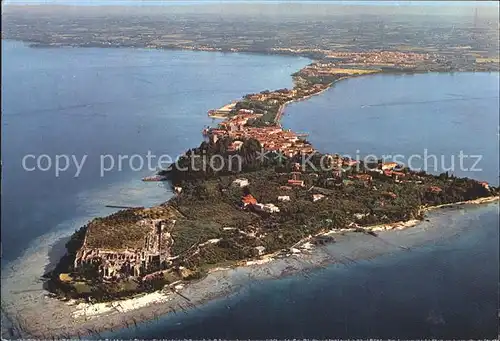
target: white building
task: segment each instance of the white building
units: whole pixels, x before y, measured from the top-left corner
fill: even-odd
[[[231,145],[231,147],[235,150],[240,150],[244,143],[243,141],[234,141]]]
[[[265,250],[265,247],[263,246],[259,246],[255,247],[256,250],[258,255],[263,255]]]
[[[324,198],[325,196],[322,194],[313,194],[312,196],[313,202],[315,202]]]
[[[232,184],[239,187],[244,187],[249,185],[249,183],[248,179],[244,178],[240,178],[233,181]]]
[[[267,204],[265,204],[264,207],[265,210],[270,213],[279,212],[280,212],[279,208],[273,204],[271,203]]]
[[[290,201],[290,196],[278,196],[278,200],[281,201]]]
[[[254,204],[254,208],[259,211],[270,213],[273,213],[280,212],[279,208],[273,204],[272,203],[266,204],[259,203],[255,205]]]

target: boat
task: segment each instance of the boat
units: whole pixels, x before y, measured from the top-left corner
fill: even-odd
[[[152,181],[166,181],[168,179],[167,176],[161,175],[152,175],[154,176],[149,176],[142,178],[142,181],[147,181],[145,182]]]

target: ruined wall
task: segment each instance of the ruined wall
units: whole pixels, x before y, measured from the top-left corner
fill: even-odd
[[[86,243],[86,238],[82,247],[77,254],[74,263],[75,270],[79,269],[85,264],[93,263],[99,265],[99,273],[103,278],[126,277],[133,276],[138,277],[150,272],[158,270],[169,265],[169,259],[171,256],[171,249],[173,242],[170,232],[176,220],[145,219],[136,223],[142,228],[149,230],[142,242],[142,247],[135,249],[123,249],[117,250],[107,249],[89,248]]]

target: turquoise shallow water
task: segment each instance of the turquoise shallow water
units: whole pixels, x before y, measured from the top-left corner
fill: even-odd
[[[30,49],[20,43],[3,41],[2,86],[3,101],[2,138],[2,265],[12,260],[32,259],[35,254],[43,261],[52,243],[94,217],[112,212],[104,204],[152,205],[170,198],[168,189],[139,181],[147,172],[135,172],[126,167],[99,177],[99,154],[166,153],[177,154],[200,143],[203,125],[211,123],[205,112],[250,92],[291,86],[290,74],[308,63],[306,59],[270,56],[119,49]],[[408,253],[385,256],[348,267],[338,266],[316,271],[309,278],[295,277],[256,283],[225,299],[214,301],[192,312],[141,325],[139,329],[106,334],[111,337],[165,338],[204,337],[248,338],[278,337],[495,337],[498,276],[498,220],[495,206],[467,210],[465,215],[440,218],[442,225],[456,226],[462,232],[453,238],[441,239]],[[286,127],[311,133],[310,139],[320,150],[347,153],[414,153],[425,147],[449,155],[461,149],[483,154],[482,173],[470,175],[495,183],[498,175],[498,74],[431,74],[410,76],[380,76],[352,79],[338,84],[326,94],[288,107],[284,121]],[[24,172],[20,160],[27,153],[89,155],[80,177],[73,179],[73,171],[56,178],[52,172]],[[39,276],[42,264],[24,264],[23,271]]]

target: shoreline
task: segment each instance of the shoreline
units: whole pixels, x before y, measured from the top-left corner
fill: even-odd
[[[336,264],[349,264],[355,261],[366,260],[391,252],[385,248],[408,249],[399,245],[392,245],[383,239],[398,235],[398,232],[413,231],[410,227],[417,228],[428,219],[367,226],[362,229],[383,232],[383,238],[375,237],[362,232],[356,232],[352,229],[345,229],[327,232],[323,235],[332,235],[338,240],[334,243],[319,247],[311,246],[306,243],[297,243],[300,253],[292,253],[286,257],[278,257],[272,254],[263,256],[257,260],[251,260],[228,267],[219,267],[211,269],[203,279],[187,283],[177,284],[175,291],[165,290],[142,294],[126,299],[95,304],[85,303],[76,304],[72,301],[64,302],[53,298],[49,298],[40,290],[38,297],[30,303],[30,311],[11,313],[8,308],[3,310],[7,318],[18,320],[19,315],[24,315],[23,337],[40,337],[44,338],[80,336],[93,334],[99,337],[102,332],[125,328],[133,327],[138,323],[157,319],[161,316],[167,316],[172,313],[177,314],[235,293],[253,280],[262,280],[277,279]],[[442,208],[451,207],[449,214],[455,214],[469,206],[476,208],[497,202],[500,198],[496,196],[459,203],[442,205],[427,208],[425,212],[433,214]],[[338,258],[331,255],[335,250],[347,248],[346,252],[351,250],[349,243],[358,243],[367,244],[352,250],[356,257],[342,255]],[[57,319],[50,324],[38,312],[42,309],[49,312],[48,317]],[[419,237],[426,239],[425,233]],[[384,242],[377,247],[379,240]],[[325,253],[325,247],[331,251]],[[27,320],[31,321],[31,325],[26,323]]]
[[[4,38],[3,36],[1,40],[18,42],[26,44],[29,48],[39,49],[48,48],[46,49],[61,48],[94,48],[117,49],[127,48],[137,50],[180,51],[186,51],[203,52],[227,54],[242,54],[268,56],[279,56],[295,58],[302,58],[312,60],[320,60],[328,56],[325,52],[302,52],[290,51],[268,50],[241,50],[229,49],[189,46],[160,46],[160,47],[128,45],[86,45],[66,43],[57,43],[53,45],[46,43],[30,40],[23,40],[11,38]],[[392,74],[395,73],[443,73],[466,72],[500,72],[500,69],[484,70],[478,70],[472,65],[467,65],[467,67],[459,69],[427,70],[395,70],[391,69],[383,70],[382,73]],[[328,50],[329,53],[335,50]],[[414,52],[412,51],[404,51],[407,52]]]
[[[490,203],[496,201],[498,201],[500,198],[499,196],[493,196],[491,197],[485,197],[467,201],[463,201],[454,203],[444,204],[423,208],[424,212],[428,212],[443,208],[447,208],[448,207],[453,208],[454,206],[473,205],[478,205]]]
[[[284,103],[279,107],[278,112],[275,118],[275,123],[281,126],[280,121],[284,114],[286,107],[290,104],[307,100],[308,99],[321,94],[332,88],[334,84],[341,81],[352,77],[343,77],[336,80],[331,83],[324,89],[316,93],[311,94],[301,98],[288,101]],[[378,73],[380,72],[375,72]]]
[[[299,98],[290,100],[285,102],[286,103],[281,104],[275,117],[274,123],[281,126],[280,121],[282,117],[287,106],[293,103],[304,101],[315,96],[317,96],[331,89],[334,84],[343,80],[357,76],[362,76],[360,75],[355,75],[348,77],[342,77],[336,80],[329,84],[323,89],[318,92]],[[209,112],[208,117],[215,119],[220,119],[224,120],[230,117],[226,114],[218,113],[213,113]],[[234,103],[238,102],[238,99],[218,109],[215,109],[216,112],[221,110],[221,109],[233,104]],[[369,74],[379,74],[384,72],[375,72]]]

